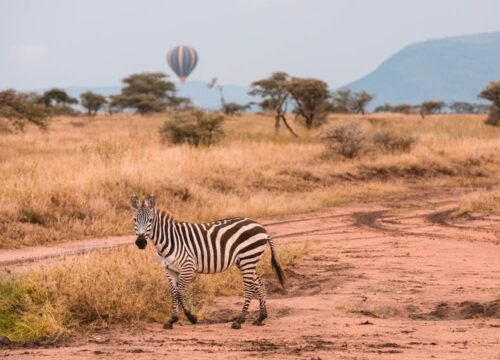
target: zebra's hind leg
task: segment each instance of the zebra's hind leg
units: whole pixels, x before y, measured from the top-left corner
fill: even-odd
[[[266,306],[266,292],[264,284],[259,276],[256,273],[255,283],[256,289],[259,296],[259,302],[260,312],[259,316],[253,323],[253,325],[264,325],[263,322],[268,316]]]
[[[245,322],[251,300],[254,294],[256,289],[255,285],[255,281],[256,271],[255,264],[248,264],[248,266],[240,266],[240,270],[242,274],[244,286],[244,304],[241,312],[237,319],[232,323],[232,329],[241,329],[241,324]]]

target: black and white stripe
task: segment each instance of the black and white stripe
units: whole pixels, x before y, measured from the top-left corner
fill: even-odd
[[[233,323],[232,328],[240,328],[248,313],[249,304],[254,295],[258,293],[260,306],[260,316],[253,324],[261,325],[267,314],[264,284],[256,272],[256,266],[269,242],[271,250],[272,264],[283,287],[284,285],[284,275],[277,260],[273,241],[262,226],[253,220],[246,218],[231,218],[203,224],[196,224],[176,221],[167,213],[155,209],[153,196],[146,201],[140,202],[137,197],[132,197],[131,202],[136,211],[134,220],[137,237],[136,243],[139,248],[144,249],[148,240],[152,240],[157,249],[159,258],[167,273],[172,294],[172,318],[165,324],[164,328],[172,328],[172,324],[178,320],[178,307],[180,306],[189,320],[195,324],[197,320],[196,316],[192,314],[184,301],[184,292],[196,273],[216,273],[224,271],[234,265],[238,267],[242,274],[244,286],[244,306],[239,316]]]

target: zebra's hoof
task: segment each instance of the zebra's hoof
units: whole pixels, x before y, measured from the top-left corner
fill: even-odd
[[[193,324],[196,324],[197,322],[197,318],[196,316],[192,314],[188,314],[187,317],[189,321]]]
[[[165,322],[167,323],[164,323],[163,328],[166,329],[173,329],[173,324],[169,322]]]
[[[264,325],[263,320],[259,319],[257,319],[251,324],[258,326],[262,326]]]
[[[236,321],[232,323],[232,329],[241,329],[241,323],[240,323]]]

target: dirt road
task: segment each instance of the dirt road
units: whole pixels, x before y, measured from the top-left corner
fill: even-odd
[[[129,359],[171,358],[194,359],[239,359],[243,358],[302,359],[500,359],[500,214],[485,216],[473,214],[456,219],[450,218],[450,212],[456,205],[461,193],[451,192],[438,195],[414,196],[405,199],[343,207],[321,212],[263,221],[274,236],[278,245],[308,241],[309,251],[298,266],[288,271],[290,285],[286,295],[270,287],[268,305],[270,316],[263,327],[252,326],[250,320],[239,332],[230,328],[230,319],[241,307],[241,298],[218,298],[215,305],[214,323],[193,325],[182,323],[173,330],[163,330],[161,324],[151,324],[143,331],[134,331],[124,328],[114,328],[91,338],[81,338],[59,347],[13,349],[0,348],[0,355],[9,359],[53,358],[68,359],[112,358]],[[109,246],[130,241],[130,237],[110,241]],[[257,301],[252,304],[252,317],[256,317]],[[74,245],[88,250],[85,242]],[[13,251],[8,259],[0,257],[0,261],[13,260]],[[9,266],[15,268],[21,266],[14,261]],[[26,249],[24,257],[32,256]],[[71,247],[68,252],[79,250]]]

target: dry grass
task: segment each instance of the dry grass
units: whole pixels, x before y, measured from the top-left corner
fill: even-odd
[[[56,267],[26,274],[21,277],[0,281],[0,336],[6,336],[13,340],[22,341],[31,341],[43,339],[56,340],[62,336],[91,330],[114,324],[128,324],[136,326],[152,321],[166,321],[170,316],[171,307],[166,276],[158,262],[154,251],[151,246],[148,251],[138,251],[135,247],[98,251],[86,256],[71,259]],[[212,275],[198,275],[187,291],[187,302],[201,321],[210,317],[214,296],[241,295],[243,289],[241,276],[235,267],[223,273]],[[284,268],[293,266],[297,260],[307,252],[307,245],[279,249],[280,262]],[[268,284],[277,282],[270,263],[270,256],[267,252],[259,264],[258,272],[265,277]]]
[[[272,118],[256,115],[230,118],[225,125],[226,139],[217,147],[196,149],[186,146],[167,146],[160,143],[158,130],[167,115],[147,117],[125,115],[90,119],[59,118],[54,120],[47,133],[31,129],[25,135],[0,134],[0,248],[16,247],[82,238],[131,233],[131,212],[128,202],[129,195],[155,194],[161,207],[168,209],[178,219],[193,221],[206,221],[224,217],[241,215],[256,217],[302,212],[360,199],[371,199],[405,191],[412,186],[469,186],[498,183],[499,177],[500,129],[483,125],[484,116],[456,115],[430,116],[424,120],[415,115],[385,115],[333,116],[329,122],[356,121],[368,133],[387,131],[395,134],[418,136],[418,141],[409,153],[374,153],[355,159],[325,157],[325,149],[318,137],[319,129],[309,133],[299,128],[302,136],[299,140],[288,136],[273,137]]]
[[[453,215],[458,216],[468,213],[476,213],[491,214],[500,213],[500,191],[496,190],[490,191],[484,191],[473,194],[462,200],[458,208]]]

